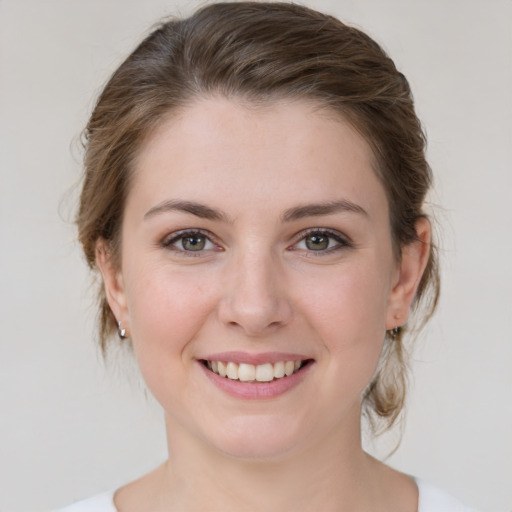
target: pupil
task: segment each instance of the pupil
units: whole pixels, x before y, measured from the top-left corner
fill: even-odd
[[[192,251],[199,251],[203,249],[204,249],[205,243],[205,237],[199,236],[195,237],[187,237],[182,240],[182,245],[185,250]]]
[[[321,235],[312,235],[306,238],[306,245],[308,249],[313,250],[324,250],[328,248],[329,242],[329,238],[325,236]]]

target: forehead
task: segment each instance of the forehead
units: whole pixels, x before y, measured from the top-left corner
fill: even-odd
[[[147,202],[165,200],[167,195],[183,195],[192,200],[222,203],[239,199],[239,208],[264,204],[275,199],[281,201],[283,209],[301,202],[338,200],[340,195],[349,196],[351,200],[366,204],[365,209],[371,209],[372,203],[382,214],[382,207],[387,208],[384,191],[374,171],[374,157],[371,149],[362,136],[340,115],[312,101],[298,100],[276,100],[263,104],[255,104],[219,97],[197,100],[166,119],[143,145],[136,161],[130,194],[144,195]]]

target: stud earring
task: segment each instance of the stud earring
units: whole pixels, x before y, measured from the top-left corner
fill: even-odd
[[[119,320],[117,323],[117,328],[119,337],[122,339],[125,339],[126,337],[126,329],[121,327],[121,323]]]

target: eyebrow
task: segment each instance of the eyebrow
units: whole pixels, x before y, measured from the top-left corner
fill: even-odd
[[[360,214],[368,217],[368,213],[359,205],[348,200],[343,199],[324,203],[307,204],[286,210],[282,216],[282,221],[289,222],[301,219],[307,217],[311,217],[320,216],[343,212],[348,212]]]
[[[158,214],[175,211],[188,213],[204,219],[216,221],[227,221],[227,215],[221,211],[197,202],[180,200],[170,200],[160,203],[146,212],[144,216],[144,221]]]
[[[350,212],[368,216],[368,213],[360,206],[348,200],[343,199],[329,202],[306,204],[286,210],[281,217],[283,222],[290,222],[302,219],[302,218],[320,216],[343,212]],[[176,200],[167,200],[153,207],[145,213],[144,220],[159,214],[175,211],[187,213],[191,214],[200,218],[216,221],[228,221],[228,216],[222,211],[194,201]]]

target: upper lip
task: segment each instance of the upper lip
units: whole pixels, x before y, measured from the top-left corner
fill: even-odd
[[[269,352],[253,354],[239,351],[228,351],[218,353],[210,354],[199,359],[210,361],[233,362],[239,364],[243,363],[247,364],[258,365],[268,363],[274,363],[282,361],[301,361],[313,358],[297,353],[273,352]]]

